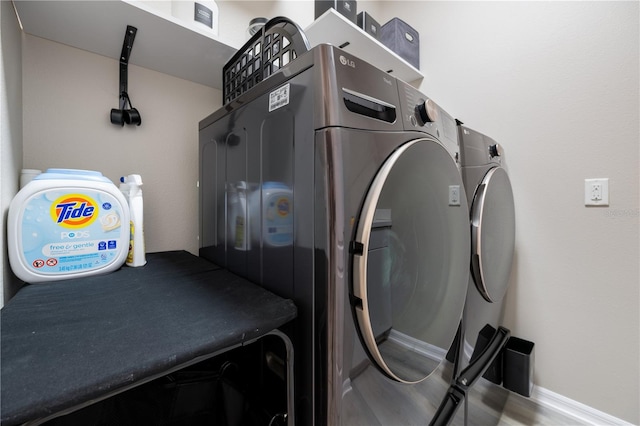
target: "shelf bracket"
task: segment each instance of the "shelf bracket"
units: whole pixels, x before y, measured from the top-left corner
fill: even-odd
[[[139,111],[132,106],[128,93],[128,63],[135,38],[137,32],[137,28],[130,25],[127,25],[120,57],[119,92],[119,109],[111,109],[111,114],[110,118],[112,123],[122,126],[125,124],[134,124],[138,126],[141,124],[141,117]]]

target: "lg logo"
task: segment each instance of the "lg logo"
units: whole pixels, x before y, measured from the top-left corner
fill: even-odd
[[[339,59],[342,65],[348,66],[352,68],[355,68],[356,66],[354,61],[346,58],[342,55],[340,55]]]

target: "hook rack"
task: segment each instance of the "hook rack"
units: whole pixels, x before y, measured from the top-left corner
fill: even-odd
[[[120,57],[120,73],[119,78],[120,82],[119,109],[111,109],[111,123],[123,126],[125,124],[134,124],[138,126],[141,124],[141,117],[139,111],[132,106],[128,91],[128,63],[135,37],[137,32],[137,28],[127,24],[122,50]]]

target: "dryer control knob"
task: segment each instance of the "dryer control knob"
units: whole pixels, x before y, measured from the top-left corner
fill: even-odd
[[[438,120],[438,109],[434,102],[429,99],[420,104],[417,107],[420,118],[423,123],[433,122]]]
[[[503,151],[501,146],[499,145],[501,144],[493,144],[489,146],[489,153],[492,159],[494,157],[499,157],[501,156]]]

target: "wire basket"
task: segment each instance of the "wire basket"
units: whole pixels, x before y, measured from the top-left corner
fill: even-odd
[[[227,104],[273,74],[303,53],[310,49],[308,40],[300,27],[287,18],[277,17],[268,21],[260,31],[253,35],[249,41],[223,66],[223,103]]]

